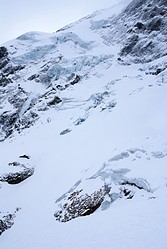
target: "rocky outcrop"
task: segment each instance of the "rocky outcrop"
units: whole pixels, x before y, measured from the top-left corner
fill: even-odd
[[[6,215],[1,218],[0,219],[0,235],[6,230],[10,228],[11,228],[14,223],[15,214],[8,214]]]
[[[122,45],[120,51],[118,54],[118,58],[120,55],[124,63],[146,63],[162,57],[167,55],[167,28],[166,30],[167,22],[167,2],[162,0],[133,0],[127,7],[124,11],[115,18],[110,17],[106,20],[106,24],[103,24],[99,32],[103,34],[104,43],[108,45],[115,43]]]
[[[0,87],[4,87],[8,84],[12,82],[12,80],[6,76],[6,74],[2,71],[4,67],[5,68],[8,65],[9,61],[8,57],[7,59],[8,53],[7,48],[3,46],[4,47],[0,47]]]
[[[4,74],[0,74],[0,88],[1,86],[4,87],[6,86],[10,83],[12,83],[12,80],[11,79],[6,77]]]
[[[0,123],[2,131],[4,135],[0,140],[1,141],[5,140],[8,137],[15,131],[21,132],[23,129],[28,128],[33,125],[36,120],[37,120],[38,116],[39,115],[32,111],[30,111],[25,113],[25,115],[23,115],[21,119],[19,116],[19,111],[12,112],[8,111],[3,113],[0,115]]]
[[[83,189],[79,190],[80,191],[75,191],[70,194],[67,199],[67,203],[66,201],[61,208],[61,210],[57,211],[54,215],[56,219],[57,220],[61,222],[66,222],[71,220],[80,216],[84,216],[89,215],[96,211],[100,206],[104,200],[106,194],[108,194],[110,190],[110,188],[106,186],[103,186],[102,188],[97,191],[96,191],[89,195],[87,194],[82,194]]]
[[[58,104],[62,102],[62,98],[61,100],[57,95],[57,94],[56,90],[51,88],[48,90],[43,94],[36,97],[32,96],[27,92],[25,92],[19,85],[18,88],[1,91],[1,89],[0,88],[0,93],[2,93],[0,99],[0,104],[2,104],[6,101],[7,102],[11,105],[11,110],[7,110],[1,111],[0,116],[0,121],[1,133],[3,133],[4,134],[0,136],[0,141],[2,141],[13,134],[13,132],[19,132],[19,134],[22,130],[30,127],[36,122],[40,115],[40,112],[48,110],[49,108],[53,108]],[[2,99],[3,103],[1,100]]]
[[[1,48],[0,46],[0,60],[7,57],[8,53],[6,47],[2,46]]]
[[[53,106],[57,104],[62,102],[62,100],[57,96],[55,96],[52,100],[48,102],[48,103],[49,106]]]
[[[2,128],[2,130],[5,134],[6,137],[10,136],[12,134],[14,125],[16,123],[17,119],[17,113],[15,112],[13,113],[9,112],[5,112],[1,114],[0,117],[0,124]]]
[[[132,55],[130,56],[136,57],[134,62],[148,62],[161,57],[167,55],[167,45],[166,47],[167,41],[167,33],[166,29],[167,23],[167,1],[161,1],[153,0],[151,1],[136,0],[131,2],[129,6],[126,8],[122,16],[124,20],[124,30],[127,34],[124,33],[124,38],[126,37],[123,42],[123,47],[121,50],[120,55],[123,56]]]
[[[3,182],[7,182],[9,184],[16,184],[20,183],[28,178],[34,174],[34,168],[28,168],[23,165],[20,164],[16,162],[15,162],[11,165],[16,166],[20,166],[21,168],[21,169],[14,173],[12,172],[6,173],[0,176],[0,181]]]
[[[151,189],[149,184],[146,180],[139,178],[128,178],[124,176],[128,171],[127,169],[122,169],[115,171],[111,171],[108,174],[107,170],[101,169],[96,174],[91,177],[86,179],[88,185],[91,185],[91,181],[100,177],[103,182],[104,180],[104,185],[99,189],[90,194],[84,193],[84,189],[78,189],[78,186],[83,183],[79,180],[69,191],[61,196],[56,202],[59,210],[56,211],[54,215],[57,221],[62,222],[67,222],[78,217],[86,216],[91,214],[95,212],[99,207],[102,211],[107,209],[113,202],[121,198],[125,200],[131,200],[138,191],[143,190],[147,193],[151,193]],[[107,178],[110,179],[110,184],[105,183]],[[117,160],[121,160],[124,158],[118,158]]]
[[[133,178],[125,176],[131,171],[126,168],[122,168],[115,170],[112,169],[112,165],[115,164],[115,165],[120,161],[128,160],[133,158],[133,161],[138,160],[142,157],[148,156],[147,152],[143,149],[133,148],[116,155],[109,159],[107,163],[104,163],[102,167],[93,175],[84,179],[78,181],[65,193],[56,200],[56,211],[54,215],[57,221],[62,222],[67,222],[78,217],[86,216],[94,213],[98,209],[102,211],[108,209],[112,203],[120,199],[125,201],[133,199],[136,194],[142,198],[145,194],[147,196],[152,194],[152,190],[149,183],[145,179],[139,178]],[[154,154],[158,158],[162,158],[167,155],[160,152]],[[94,183],[98,181],[99,187]]]
[[[22,208],[18,207],[17,207],[15,211],[12,213],[8,213],[10,212],[5,213],[0,211],[0,235],[4,232],[10,228],[14,225],[14,220],[16,217],[16,213]]]

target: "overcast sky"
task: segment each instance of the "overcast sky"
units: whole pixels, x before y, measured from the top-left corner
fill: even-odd
[[[7,41],[12,39],[26,32],[30,31],[34,31],[53,32],[66,25],[81,18],[88,14],[92,13],[92,12],[102,8],[106,8],[111,6],[116,3],[120,2],[122,0],[59,0],[0,0],[0,44]]]

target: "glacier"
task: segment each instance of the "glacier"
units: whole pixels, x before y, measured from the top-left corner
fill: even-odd
[[[136,249],[140,248],[165,249],[167,245],[166,233],[167,227],[167,191],[167,135],[166,131],[167,123],[166,109],[167,91],[167,62],[166,45],[167,3],[163,0],[133,0],[128,2],[123,1],[111,8],[98,11],[51,34],[39,32],[29,32],[1,45],[0,50],[0,244],[2,249],[46,249],[98,248]]]

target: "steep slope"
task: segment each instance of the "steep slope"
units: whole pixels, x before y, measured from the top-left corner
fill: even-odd
[[[106,247],[123,248],[154,248],[165,249],[167,244],[166,234],[167,226],[167,215],[166,210],[167,196],[166,192],[167,184],[166,167],[167,163],[166,104],[167,95],[166,42],[167,2],[163,1],[133,0],[135,1],[125,1],[111,9],[99,11],[74,23],[67,26],[55,33],[49,34],[34,32],[27,33],[3,45],[0,49],[0,155],[0,244],[3,249],[74,248],[102,248]]]

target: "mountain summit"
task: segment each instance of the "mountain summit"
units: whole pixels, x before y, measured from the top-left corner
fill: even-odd
[[[165,249],[167,244],[166,234],[167,226],[167,215],[166,210],[167,196],[166,192],[167,184],[167,136],[166,132],[167,122],[166,114],[167,80],[167,0],[133,0],[126,3],[122,2],[109,9],[98,11],[51,34],[36,32],[29,32],[20,36],[14,40],[7,42],[0,47],[0,197],[0,244],[3,249],[51,249],[55,248],[64,249],[81,248],[79,249],[97,248],[136,249],[140,248]]]

